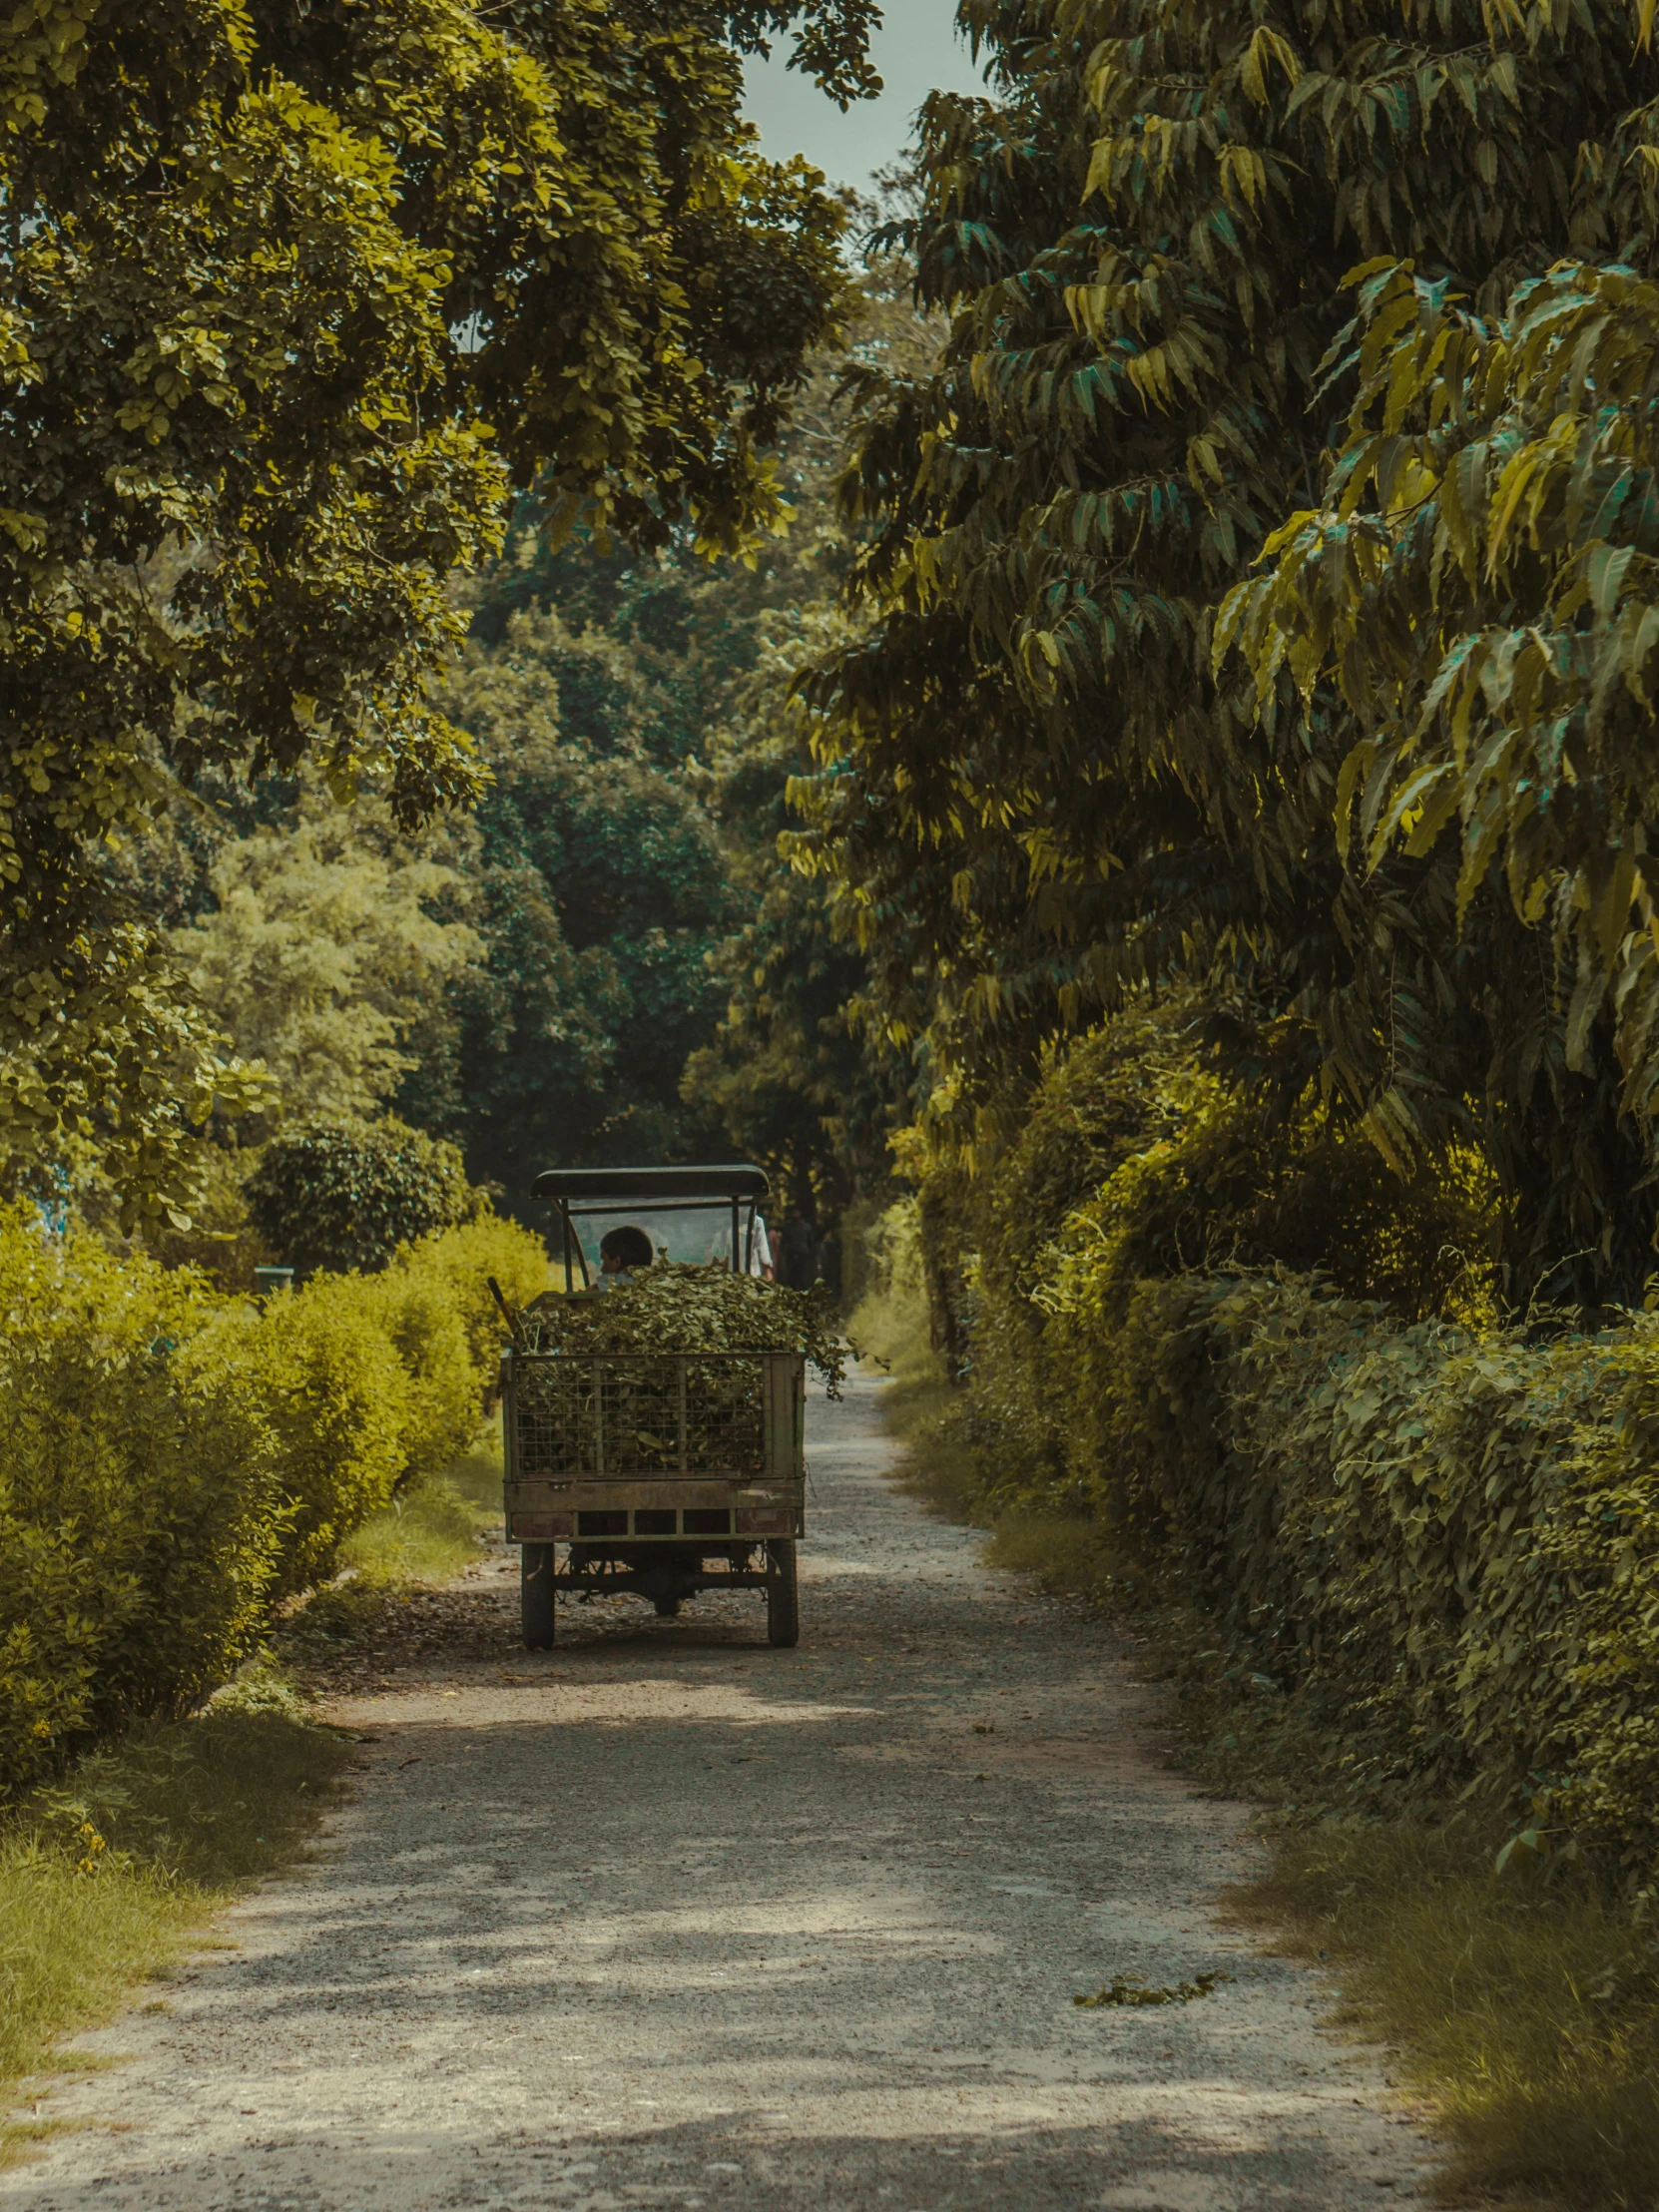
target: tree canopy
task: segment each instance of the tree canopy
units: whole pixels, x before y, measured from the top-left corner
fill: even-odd
[[[99,846],[146,835],[178,784],[215,770],[257,777],[312,760],[337,798],[370,781],[404,824],[477,791],[477,758],[430,698],[431,676],[461,632],[448,583],[497,544],[508,485],[537,486],[557,524],[577,516],[648,545],[679,529],[726,548],[778,521],[776,470],[768,456],[811,347],[835,327],[842,212],[806,165],[764,162],[739,114],[740,52],[797,25],[797,58],[843,100],[868,88],[865,0],[721,8],[702,0],[477,8],[467,0],[166,0],[152,9],[70,0],[16,15],[0,32],[0,114],[7,250],[0,289],[0,863],[8,919],[0,994],[0,1140],[15,1170],[74,1132],[96,1136],[136,1216],[179,1210],[182,1130],[214,1104],[254,1096],[198,1012],[168,946],[117,894]]]
[[[1214,656],[1218,611],[1289,517],[1317,506],[1327,445],[1364,373],[1340,341],[1355,312],[1349,271],[1387,258],[1491,318],[1518,283],[1571,254],[1642,260],[1651,234],[1653,63],[1624,4],[1484,10],[1472,0],[1390,5],[1215,0],[1175,11],[1155,0],[968,0],[962,11],[995,67],[993,99],[934,98],[923,115],[920,211],[908,228],[924,295],[952,311],[951,339],[931,376],[870,380],[845,504],[872,534],[852,581],[863,629],[821,662],[806,690],[819,720],[812,847],[875,973],[890,1034],[927,1040],[938,1136],[964,1144],[995,1124],[999,1087],[1028,1081],[1045,1038],[1178,972],[1207,981],[1210,1029],[1236,1075],[1297,1090],[1321,1081],[1392,1156],[1477,1136],[1498,1166],[1511,1222],[1511,1288],[1523,1296],[1566,1251],[1590,1249],[1575,1286],[1630,1285],[1651,1229],[1639,1200],[1646,1138],[1621,1112],[1603,1048],[1569,1065],[1533,927],[1485,886],[1459,910],[1455,868],[1394,842],[1373,868],[1351,867],[1336,825],[1343,767],[1362,737],[1353,701],[1329,678],[1298,686],[1288,665]],[[1425,395],[1439,371],[1431,336],[1415,359]]]

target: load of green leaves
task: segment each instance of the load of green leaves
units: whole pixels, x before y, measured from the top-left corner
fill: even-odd
[[[574,1355],[731,1354],[793,1353],[803,1355],[824,1381],[829,1397],[839,1396],[848,1352],[833,1305],[823,1290],[799,1291],[717,1266],[661,1262],[606,1291],[569,1296],[547,1293],[519,1317],[529,1350]]]
[[[110,839],[142,839],[179,790],[210,770],[259,777],[312,758],[338,800],[371,778],[405,825],[477,791],[475,755],[429,697],[430,676],[460,635],[448,582],[495,546],[506,486],[540,484],[557,526],[577,514],[647,545],[684,528],[709,547],[732,547],[778,520],[780,492],[765,448],[781,427],[807,349],[834,327],[841,210],[805,165],[764,162],[740,116],[741,54],[802,19],[798,57],[841,100],[868,89],[866,0],[771,4],[479,9],[468,0],[350,0],[319,10],[280,0],[175,0],[137,10],[105,0],[68,0],[0,27],[6,251],[0,280],[0,368],[8,393],[0,456],[0,851],[6,922],[0,981],[0,1166],[13,1178],[80,1135],[96,1140],[134,1220],[177,1217],[191,1195],[181,1139],[216,1104],[245,1107],[263,1095],[199,1012],[175,954],[117,892],[97,857]]]

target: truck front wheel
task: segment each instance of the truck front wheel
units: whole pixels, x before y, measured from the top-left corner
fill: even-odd
[[[555,1546],[550,1543],[524,1543],[521,1547],[521,1614],[523,1643],[528,1650],[544,1650],[554,1648],[556,1629],[554,1573],[555,1569]]]

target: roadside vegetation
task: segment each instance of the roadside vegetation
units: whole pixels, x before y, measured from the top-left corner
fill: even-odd
[[[871,90],[869,0],[489,11],[459,0],[333,11],[164,0],[0,27],[0,158],[13,241],[0,272],[0,1814],[16,1925],[90,1932],[18,1973],[19,2050],[165,1947],[236,1868],[209,1801],[251,1805],[257,1743],[307,1805],[333,1769],[302,1721],[222,1701],[283,1614],[344,1632],[472,1555],[501,1321],[547,1282],[524,1191],[539,1167],[744,1153],[843,1247],[854,1335],[887,1360],[916,1485],[989,1529],[993,1557],[1095,1595],[1162,1655],[1207,1781],[1276,1806],[1277,1872],[1247,1909],[1292,1925],[1434,2089],[1476,2185],[1599,2208],[1655,2201],[1659,1863],[1659,84],[1651,0],[1546,8],[1493,0],[962,0],[986,89],[927,101],[908,157],[863,203],[759,152],[741,117],[742,59],[778,40],[842,104]],[[66,1830],[51,1797],[81,1776],[103,1809]]]
[[[376,1584],[447,1580],[480,1557],[483,1532],[500,1528],[503,1472],[498,1416],[491,1416],[467,1453],[441,1474],[425,1477],[397,1495],[349,1536],[339,1550],[340,1569],[358,1579]]]
[[[324,1582],[339,1568],[342,1547],[377,1514],[388,1551],[406,1513],[428,1548],[464,1518],[439,1482],[473,1442],[496,1387],[500,1336],[486,1275],[522,1302],[548,1285],[545,1249],[530,1233],[487,1217],[413,1241],[376,1274],[315,1274],[298,1291],[280,1290],[261,1305],[137,1254],[113,1255],[87,1231],[51,1238],[20,1208],[0,1217],[0,1411],[10,1443],[0,1522],[0,1789],[16,1793],[54,1772],[64,1759],[135,1725],[181,1717],[201,1705],[260,1645],[275,1606]]]
[[[1093,1594],[1161,1656],[1207,1782],[1276,1807],[1276,1874],[1249,1908],[1345,1962],[1344,1988],[1434,2093],[1473,2189],[1588,2208],[1652,2205],[1659,2148],[1659,1475],[1658,933],[1650,881],[1659,629],[1654,530],[1659,72],[1646,0],[1580,8],[1208,0],[972,0],[962,9],[991,65],[985,98],[936,96],[922,116],[907,202],[885,235],[948,329],[930,371],[861,385],[841,498],[857,533],[844,630],[800,679],[817,773],[798,782],[794,856],[828,890],[830,925],[865,957],[857,1011],[869,1049],[904,1065],[913,1113],[892,1141],[900,1208],[877,1233],[889,1274],[852,1325],[895,1347],[894,1410],[922,1487],[991,1530],[991,1556]]]
[[[206,1672],[167,1696],[153,1679],[123,1725],[85,1708],[80,1729],[42,1739],[24,1774],[15,1767],[0,1827],[0,2102],[26,2092],[0,2131],[0,2162],[54,2127],[28,2115],[26,2081],[102,2062],[75,2054],[75,2031],[102,2023],[142,1983],[156,1983],[160,2007],[175,1963],[195,1948],[216,1948],[212,1917],[252,1882],[292,1864],[345,1786],[353,1738],[316,1718],[306,1677],[345,1642],[359,1643],[418,1585],[448,1581],[481,1554],[481,1531],[499,1516],[501,1465],[495,1420],[488,1420],[448,1468],[395,1480],[389,1497],[362,1515],[325,1558],[311,1555],[316,1581],[272,1611],[276,1572],[246,1619],[248,1633],[216,1645],[218,1672],[236,1663],[235,1677],[215,1690]],[[497,1266],[515,1263],[522,1294],[539,1283],[539,1253],[520,1231],[490,1238]],[[47,1650],[51,1627],[36,1616],[14,1624],[10,1649]],[[441,1447],[408,1426],[400,1432],[405,1464]],[[346,1471],[338,1527],[364,1495]],[[249,1544],[242,1559],[270,1563],[272,1549]],[[476,1412],[478,1380],[469,1367],[467,1401]],[[148,1502],[141,1489],[128,1506],[141,1515]],[[274,1489],[267,1494],[278,1519],[285,1508]]]
[[[0,2129],[0,2162],[51,2127],[12,2102],[25,2076],[72,2070],[79,2062],[61,2040],[108,2017],[141,1981],[161,1985],[152,2002],[165,2006],[168,1973],[185,1953],[217,1940],[203,1932],[213,1913],[252,1881],[290,1863],[342,1788],[350,1756],[349,1739],[312,1723],[298,1699],[269,1672],[194,1719],[141,1725],[113,1747],[84,1757],[55,1781],[15,1800],[0,1828],[0,2094],[14,2109]]]
[[[1143,1230],[1173,1192],[1194,1203],[1177,1144],[1130,1150],[1112,1079],[1145,1068],[1099,1047],[1050,1084],[1049,1105],[987,1184],[896,1205],[871,1237],[871,1284],[848,1326],[860,1349],[891,1372],[886,1417],[906,1445],[905,1479],[938,1510],[987,1529],[986,1559],[1108,1608],[1173,1699],[1189,1768],[1212,1789],[1264,1806],[1271,1871],[1228,1907],[1268,1937],[1342,1968],[1340,2019],[1396,2047],[1402,2077],[1427,2097],[1451,2146],[1447,2185],[1480,2197],[1591,2208],[1645,2206],[1659,2181],[1659,1951],[1648,1915],[1654,1848],[1647,1751],[1656,1610],[1646,1593],[1651,1557],[1632,1509],[1652,1480],[1645,1461],[1586,1493],[1621,1445],[1645,1433],[1648,1325],[1533,1344],[1490,1323],[1410,1327],[1284,1270],[1134,1278],[1078,1325],[1060,1295],[1066,1255],[1109,1269],[1110,1238]],[[965,1212],[979,1241],[951,1324],[928,1305],[927,1234],[955,1255]],[[1412,1564],[1409,1545],[1458,1543],[1450,1574]],[[1123,1147],[1117,1175],[1086,1141],[1106,1127]],[[953,1383],[940,1346],[955,1330],[960,1366]],[[1027,1277],[1002,1240],[1030,1240]],[[1400,1392],[1379,1432],[1381,1383]],[[1472,1469],[1457,1495],[1456,1436]]]

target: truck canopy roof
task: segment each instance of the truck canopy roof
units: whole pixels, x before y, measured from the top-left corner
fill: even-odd
[[[769,1193],[768,1177],[758,1166],[736,1163],[724,1165],[596,1168],[547,1170],[537,1176],[530,1191],[533,1198],[561,1201],[567,1206],[618,1208],[680,1205],[766,1199]]]

